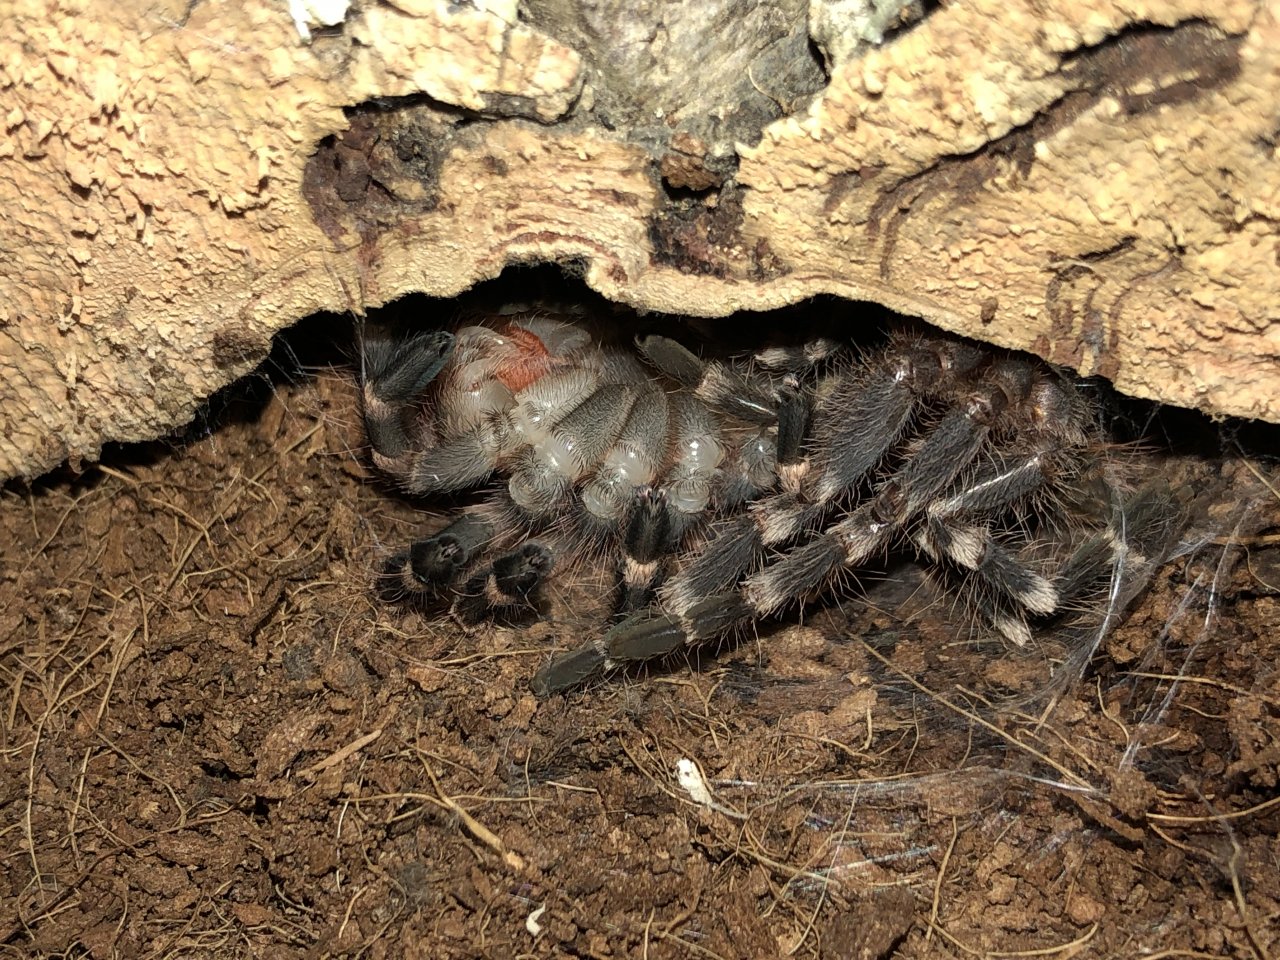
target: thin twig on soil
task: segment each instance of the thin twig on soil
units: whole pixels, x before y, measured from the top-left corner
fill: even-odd
[[[927,930],[925,937],[926,944],[931,941],[933,932],[937,925],[941,896],[941,892],[947,868],[958,838],[958,824],[954,815],[951,819],[952,831],[950,841],[944,853],[935,884]]]
[[[354,754],[382,736],[384,731],[381,727],[367,734],[360,737],[325,758],[310,766],[299,771],[298,775],[304,778],[310,779],[327,769],[341,763]]]
[[[356,804],[378,800],[397,799],[417,799],[432,804],[457,816],[466,829],[478,840],[493,849],[511,869],[522,872],[526,870],[527,864],[523,857],[508,848],[498,835],[481,823],[445,792],[434,771],[420,753],[419,760],[436,791],[436,795],[412,793],[382,794],[370,797],[352,797],[349,802]]]
[[[1229,836],[1233,851],[1227,865],[1236,907],[1241,919],[1248,940],[1258,960],[1270,960],[1269,954],[1258,937],[1244,896],[1239,865],[1244,856],[1243,850],[1233,834]]]
[[[1253,690],[1249,690],[1234,684],[1208,677],[1194,676],[1185,676],[1134,671],[1121,674],[1122,676],[1167,681],[1176,683],[1199,684],[1213,686],[1244,697],[1253,697],[1273,706],[1280,707],[1280,699]]]
[[[1146,819],[1168,823],[1180,823],[1189,824],[1213,822],[1225,820],[1238,819],[1256,814],[1276,806],[1280,805],[1280,795],[1245,809],[1223,813],[1195,816],[1147,813]]]
[[[1051,956],[1069,951],[1073,951],[1089,942],[1099,930],[1099,924],[1095,922],[1084,934],[1066,943],[1048,947],[1030,949],[1022,951],[993,951],[974,948],[963,942],[940,926],[932,925],[943,938],[965,953],[985,958],[1018,958]]]

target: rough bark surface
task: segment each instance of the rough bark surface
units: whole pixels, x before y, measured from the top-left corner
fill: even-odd
[[[5,106],[0,145],[0,476],[36,475],[66,459],[94,458],[104,441],[153,438],[187,421],[203,397],[253,367],[278,329],[316,310],[363,310],[416,290],[450,296],[516,262],[571,261],[601,294],[645,309],[713,315],[779,306],[822,293],[872,301],[1111,379],[1124,391],[1210,411],[1280,421],[1280,162],[1280,13],[1261,0],[1091,0],[1087,3],[978,0],[933,11],[877,48],[831,43],[834,4],[539,2],[358,4],[304,41],[285,2],[5,2],[0,77]],[[808,23],[829,62],[815,60]]]

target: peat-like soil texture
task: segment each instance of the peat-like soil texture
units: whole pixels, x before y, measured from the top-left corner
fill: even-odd
[[[1196,495],[1187,527],[1139,596],[1110,619],[1092,657],[1078,666],[1050,636],[1019,652],[981,639],[911,570],[869,579],[860,593],[758,630],[740,644],[537,700],[527,682],[555,651],[575,647],[605,620],[609,582],[558,584],[549,615],[531,626],[471,628],[378,602],[372,584],[380,560],[446,519],[445,506],[397,498],[366,463],[353,368],[336,362],[224,402],[180,441],[116,450],[82,471],[6,487],[0,502],[0,950],[19,957],[673,957],[1119,957],[1278,958],[1280,945],[1280,477],[1257,449],[1214,426],[1202,450],[1175,457],[1147,444],[1148,470],[1191,471]]]

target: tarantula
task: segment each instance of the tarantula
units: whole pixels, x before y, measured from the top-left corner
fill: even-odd
[[[860,356],[826,338],[740,357],[703,359],[674,339],[651,335],[637,340],[638,352],[603,339],[575,318],[524,311],[401,338],[367,330],[363,344],[364,418],[375,464],[415,495],[470,489],[498,475],[505,483],[442,530],[391,556],[378,578],[385,599],[448,607],[466,624],[530,609],[552,570],[611,555],[618,574],[617,620],[580,648],[555,656],[532,681],[539,695],[567,689],[615,666],[670,654],[686,644],[718,639],[852,580],[880,555],[906,549],[928,564],[999,635],[1017,646],[1029,642],[1030,622],[1055,616],[1106,575],[1123,544],[1113,517],[1135,519],[1155,502],[1140,495],[1123,503],[1099,461],[1103,447],[1091,405],[1074,382],[1035,359],[939,334],[894,333],[882,349]]]

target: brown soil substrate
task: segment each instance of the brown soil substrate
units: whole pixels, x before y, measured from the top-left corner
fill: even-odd
[[[0,501],[0,730],[0,938],[6,955],[44,957],[973,957],[1280,957],[1280,510],[1275,473],[1248,457],[1222,463],[1193,524],[1198,541],[1163,568],[1081,677],[1063,684],[1056,646],[1015,654],[959,636],[919,582],[882,582],[869,597],[766,632],[733,650],[539,702],[526,685],[552,649],[576,644],[598,613],[601,584],[564,584],[551,617],[531,627],[468,631],[376,603],[369,588],[374,564],[434,517],[375,484],[363,464],[351,373],[335,368],[273,391],[260,410],[181,445],[124,450],[78,476],[7,489]],[[676,775],[681,759],[707,779],[710,797],[699,800]]]

